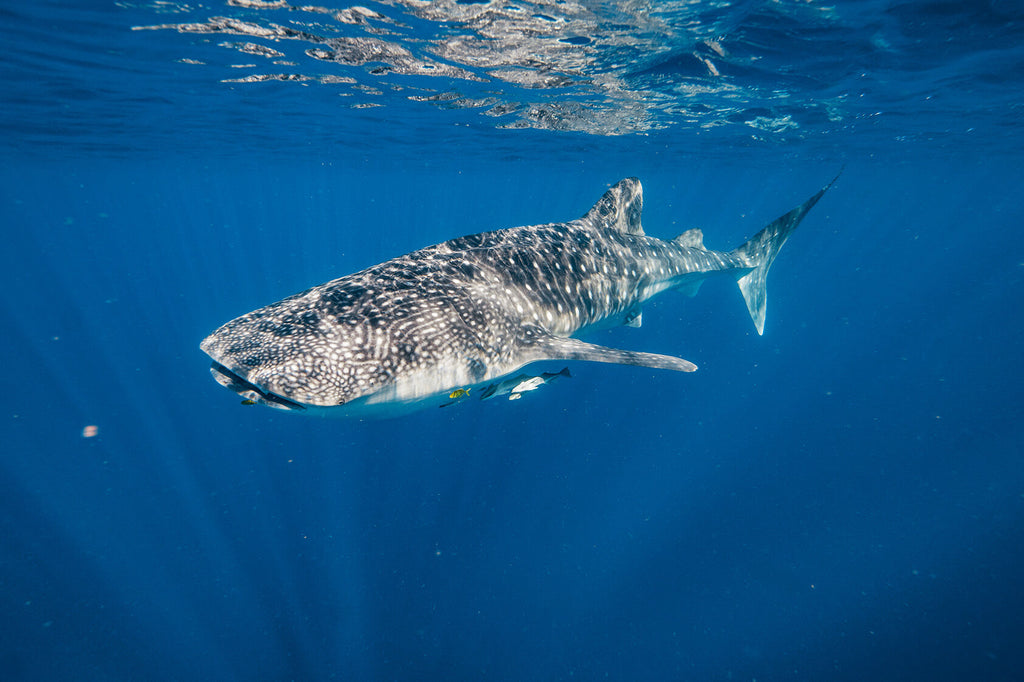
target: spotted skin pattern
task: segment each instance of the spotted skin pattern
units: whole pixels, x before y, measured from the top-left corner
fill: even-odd
[[[431,246],[312,288],[232,320],[205,339],[200,346],[214,361],[211,370],[216,380],[249,401],[286,409],[350,415],[403,412],[441,402],[455,389],[487,384],[540,359],[586,360],[690,371],[697,367],[676,357],[606,348],[569,338],[583,330],[626,324],[638,327],[641,302],[662,291],[676,287],[692,295],[706,277],[725,272],[740,280],[761,268],[760,286],[777,249],[826,188],[731,253],[704,250],[700,232],[695,229],[669,241],[646,236],[641,226],[642,188],[638,179],[628,178],[613,186],[584,217],[571,222],[512,228],[466,236]],[[783,220],[782,231],[772,228]]]

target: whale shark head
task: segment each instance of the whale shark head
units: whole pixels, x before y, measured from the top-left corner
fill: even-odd
[[[211,372],[218,383],[234,391],[246,400],[282,409],[301,410],[311,407],[328,408],[346,405],[384,390],[393,383],[399,359],[407,366],[415,359],[402,354],[403,348],[386,347],[373,325],[351,316],[339,318],[328,316],[318,303],[301,294],[230,321],[204,339],[200,348],[212,358]]]
[[[213,360],[211,371],[217,382],[240,395],[247,404],[257,403],[288,410],[328,410],[336,415],[406,411],[405,407],[438,397],[455,386],[473,386],[507,370],[499,360],[502,351],[514,352],[515,347],[487,348],[483,340],[487,330],[502,328],[499,312],[486,302],[472,308],[458,287],[421,278],[384,284],[388,277],[397,280],[395,275],[379,271],[366,271],[332,281],[229,321],[202,341],[201,348]],[[387,264],[405,277],[405,265],[398,259]]]

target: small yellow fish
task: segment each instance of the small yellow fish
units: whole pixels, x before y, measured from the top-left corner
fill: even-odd
[[[256,401],[252,399],[246,399],[241,402],[242,405],[250,406],[256,404]]]
[[[470,396],[469,395],[470,389],[459,388],[452,392],[449,396],[450,399],[458,399]]]

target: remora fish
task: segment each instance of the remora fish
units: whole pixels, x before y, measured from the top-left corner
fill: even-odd
[[[767,272],[786,239],[832,183],[728,253],[704,249],[701,230],[692,229],[668,241],[645,235],[641,225],[642,189],[639,179],[627,178],[610,188],[588,213],[575,221],[505,229],[458,238],[405,255],[310,289],[230,321],[202,341],[201,347],[212,359],[212,376],[246,400],[284,409],[338,415],[393,414],[445,403],[454,390],[488,385],[531,363],[543,360],[582,360],[686,371],[696,370],[695,364],[677,357],[607,348],[570,337],[594,328],[641,324],[641,303],[664,290],[677,289],[692,296],[707,277],[724,273],[736,279],[759,335],[764,330]]]
[[[491,384],[484,388],[480,395],[480,400],[488,400],[499,396],[508,395],[510,400],[521,399],[522,393],[532,391],[561,377],[572,378],[567,367],[558,372],[544,372],[538,375],[522,374]]]

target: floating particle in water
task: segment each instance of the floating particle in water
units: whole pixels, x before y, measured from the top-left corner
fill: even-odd
[[[88,438],[95,437],[98,433],[98,427],[95,425],[88,425],[83,428],[82,433],[82,438]]]

